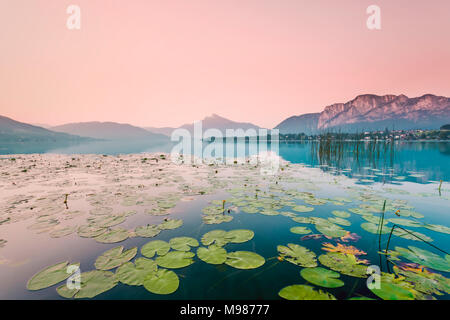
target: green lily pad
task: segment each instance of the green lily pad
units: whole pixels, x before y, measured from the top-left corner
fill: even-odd
[[[321,290],[316,290],[312,287],[307,285],[292,285],[284,288],[279,291],[279,296],[285,299],[290,300],[337,300],[334,296],[329,293],[325,292]]]
[[[202,244],[206,246],[213,244],[215,244],[219,246],[223,246],[227,244],[229,241],[227,237],[227,232],[223,230],[212,230],[203,235],[201,239]]]
[[[341,276],[339,273],[331,270],[320,267],[313,268],[306,268],[301,270],[301,276],[308,281],[313,284],[324,287],[329,288],[336,288],[344,286],[344,281],[337,279]]]
[[[107,230],[107,228],[100,227],[93,225],[82,225],[84,226],[80,226],[77,231],[79,236],[81,237],[90,238],[96,237],[106,232]]]
[[[375,234],[379,234],[379,231],[381,230],[378,230],[379,226],[380,225],[368,222],[366,223],[362,223],[361,226],[363,229],[371,233]],[[384,226],[383,227],[381,231],[381,234],[385,234],[390,233],[391,229],[391,228]]]
[[[312,207],[310,207],[302,205],[298,205],[293,207],[292,206],[292,210],[296,211],[297,212],[310,212],[314,210],[314,208]]]
[[[423,226],[428,229],[433,231],[438,232],[449,234],[450,234],[450,228],[442,225],[426,224]]]
[[[246,242],[250,240],[254,237],[254,232],[250,230],[244,229],[235,229],[237,230],[232,230],[227,232],[226,237],[229,243],[242,243]]]
[[[207,215],[202,217],[203,222],[206,224],[218,224],[232,221],[234,216],[222,214],[210,214],[212,215]]]
[[[450,261],[449,255],[447,255],[443,258],[436,254],[429,251],[412,246],[408,246],[409,250],[401,247],[395,247],[395,251],[405,258],[413,262],[430,268],[436,270],[446,272],[450,272],[450,265],[449,261]]]
[[[94,265],[95,265],[96,269],[101,270],[107,270],[115,268],[130,260],[136,256],[137,252],[137,247],[135,247],[125,251],[123,251],[124,247],[123,246],[119,246],[106,251],[97,258]]]
[[[156,253],[160,256],[162,256],[168,253],[170,249],[170,244],[164,241],[160,240],[154,240],[147,243],[141,248],[141,252],[145,257],[150,258],[154,257]]]
[[[179,219],[167,219],[159,225],[159,228],[162,230],[170,230],[175,229],[182,226],[183,224],[183,220]]]
[[[257,253],[246,251],[234,251],[236,252],[231,252],[227,254],[227,259],[225,263],[230,266],[239,269],[253,269],[257,268],[261,266],[265,263],[265,259]]]
[[[224,264],[227,258],[227,251],[223,248],[219,246],[215,245],[211,245],[207,248],[203,247],[198,248],[197,253],[198,258],[207,263],[212,264]]]
[[[294,233],[295,234],[308,234],[312,232],[309,228],[305,227],[292,227],[291,229],[290,227],[290,232]]]
[[[332,213],[334,215],[341,218],[347,218],[351,216],[351,214],[345,211],[335,210],[333,210]]]
[[[131,262],[127,262],[120,266],[116,271],[116,275],[119,281],[125,284],[129,285],[138,286],[143,285],[145,278],[149,273],[153,273],[157,271],[157,265],[155,261],[141,257],[136,259],[134,264]]]
[[[172,269],[181,268],[188,266],[194,263],[193,259],[192,259],[195,255],[195,254],[191,252],[179,251],[172,251],[170,252],[169,252],[163,256],[158,256],[155,261],[158,265],[159,266]]]
[[[439,273],[429,272],[426,270],[421,272],[415,271],[404,270],[394,267],[395,273],[405,277],[405,281],[409,282],[414,285],[414,289],[421,292],[425,294],[431,295],[435,294],[438,295],[442,295],[444,291],[445,293],[450,294],[450,279],[445,277]]]
[[[144,287],[149,291],[156,294],[166,295],[174,292],[178,289],[179,285],[179,279],[175,272],[169,270],[163,269],[159,269],[155,272],[152,272],[146,275],[144,279]]]
[[[329,268],[342,274],[360,278],[363,278],[367,277],[367,266],[361,265],[360,263],[354,255],[336,252],[328,252],[327,254],[323,254],[319,256],[319,260],[321,263]]]
[[[399,218],[392,218],[387,220],[389,220],[389,222],[399,225],[411,227],[419,227],[423,226],[419,223],[415,221],[407,219]]]
[[[280,212],[275,210],[270,209],[267,209],[260,211],[260,215],[261,214],[269,216],[275,216],[280,214]]]
[[[97,216],[93,218],[89,218],[87,219],[89,223],[89,224],[94,225],[101,227],[110,227],[123,223],[126,219],[127,218],[123,215],[106,215],[102,216]]]
[[[114,273],[107,271],[103,271],[96,270],[92,271],[81,273],[80,278],[80,289],[69,289],[66,283],[57,288],[58,294],[66,298],[74,298],[78,299],[85,298],[92,298],[111,289],[117,285],[118,280]]]
[[[345,219],[338,217],[331,217],[327,219],[331,222],[331,223],[346,226],[350,226],[351,224],[351,222]]]
[[[397,284],[389,282],[381,281],[380,283],[380,287],[378,288],[374,288],[370,289],[373,293],[379,297],[384,300],[414,300],[414,294],[401,286]]]
[[[346,235],[347,231],[342,228],[334,223],[329,222],[327,223],[323,223],[315,224],[315,228],[321,233],[327,236],[332,237],[342,237]]]
[[[55,238],[59,238],[70,235],[76,231],[76,227],[74,226],[65,226],[54,230],[49,233],[50,237]]]
[[[129,238],[129,233],[126,229],[118,227],[114,229],[110,229],[106,232],[94,238],[97,242],[104,243],[115,243],[120,242],[125,240]]]
[[[180,251],[190,251],[191,247],[197,247],[199,246],[199,242],[195,239],[190,237],[178,237],[170,239],[169,243],[172,249]]]
[[[289,243],[287,247],[280,245],[276,247],[281,257],[285,260],[291,263],[304,267],[316,267],[317,263],[316,254],[308,249],[302,246],[295,244]]]
[[[421,241],[424,240],[428,242],[432,242],[434,240],[433,239],[424,234],[420,233],[419,232],[405,229],[405,230],[397,228],[395,228],[393,232],[393,235],[404,238],[405,239],[417,241]]]
[[[135,229],[135,234],[140,237],[150,238],[153,237],[157,236],[161,231],[161,230],[158,225],[148,225],[144,226],[140,226],[136,228]]]
[[[76,270],[73,266],[79,267],[79,263],[69,265],[69,261],[65,261],[48,267],[42,270],[37,273],[28,281],[27,286],[27,290],[38,290],[46,288],[54,285],[70,277]],[[75,269],[73,271],[68,273],[71,269]]]

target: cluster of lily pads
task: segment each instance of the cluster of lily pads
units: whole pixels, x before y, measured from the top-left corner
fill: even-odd
[[[179,288],[179,276],[172,269],[178,269],[186,267],[194,263],[195,256],[205,263],[217,265],[224,264],[237,269],[255,269],[265,264],[265,259],[256,253],[247,251],[237,251],[227,252],[224,246],[229,243],[243,243],[252,239],[254,235],[253,231],[244,229],[239,229],[230,231],[214,230],[203,235],[201,240],[202,247],[197,239],[189,237],[176,237],[167,242],[162,240],[153,240],[141,247],[140,252],[143,256],[131,261],[138,253],[139,248],[135,247],[125,250],[123,246],[119,246],[106,251],[96,259],[94,265],[96,269],[76,275],[80,263],[61,262],[43,269],[34,275],[27,283],[27,289],[34,291],[50,287],[69,279],[70,281],[57,287],[58,294],[65,298],[92,298],[115,287],[119,283],[132,286],[143,286],[151,293],[163,295],[174,293]],[[197,248],[195,253],[190,250]],[[79,286],[75,286],[77,279]]]

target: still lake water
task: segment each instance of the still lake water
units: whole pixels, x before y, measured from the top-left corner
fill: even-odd
[[[279,157],[294,164],[302,164],[301,169],[307,180],[306,187],[301,182],[295,187],[299,192],[312,192],[317,199],[349,198],[353,201],[339,204],[330,200],[321,205],[314,205],[313,213],[302,213],[298,215],[325,218],[333,217],[330,211],[337,210],[346,211],[364,204],[364,196],[351,198],[354,194],[370,190],[371,194],[383,199],[402,200],[415,211],[423,215],[419,222],[450,227],[450,142],[396,142],[393,148],[382,148],[380,152],[362,152],[356,157],[350,144],[340,155],[321,154],[308,143],[279,143]],[[311,225],[300,224],[283,215],[248,214],[242,211],[232,213],[233,221],[211,225],[203,223],[201,210],[210,204],[211,200],[229,199],[233,195],[219,189],[213,194],[194,196],[192,201],[180,202],[172,209],[170,217],[182,219],[184,224],[180,228],[165,231],[150,239],[134,237],[119,243],[127,248],[141,247],[150,240],[168,240],[174,237],[186,236],[198,239],[208,231],[215,230],[252,229],[255,237],[246,243],[225,245],[227,251],[243,250],[256,252],[267,260],[261,268],[253,270],[240,270],[224,265],[211,265],[196,259],[194,264],[184,268],[174,270],[180,278],[180,286],[177,291],[169,295],[158,295],[148,292],[144,287],[119,284],[112,289],[96,297],[96,299],[280,299],[278,292],[284,287],[295,284],[309,284],[300,275],[301,267],[285,261],[277,261],[277,246],[292,243],[302,245],[319,255],[324,254],[323,243],[336,241],[324,238],[317,240],[300,240],[301,236],[290,232],[290,228],[297,226],[307,226],[315,233],[320,233]],[[93,239],[81,238],[74,234],[66,237],[55,239],[27,231],[30,221],[25,220],[17,223],[0,225],[0,238],[9,241],[0,251],[0,299],[61,299],[54,287],[32,292],[26,289],[26,282],[38,271],[45,267],[64,260],[81,262],[81,271],[92,270],[95,259],[105,251],[118,245],[97,243]],[[87,144],[69,146],[22,148],[3,147],[2,154],[19,153],[81,154],[115,155],[146,152],[170,152],[172,145],[152,146],[130,143],[104,142],[95,142]],[[360,214],[352,214],[347,220],[352,224],[343,228],[362,237],[357,242],[342,243],[354,246],[368,254],[361,257],[380,267],[383,272],[392,271],[392,267],[379,252],[379,236],[362,229],[361,224],[367,222]],[[314,287],[328,292],[338,299],[345,299],[357,296],[377,298],[366,286],[366,280],[341,274],[340,278],[346,285],[334,289]],[[420,227],[406,227],[431,238],[433,246],[450,252],[450,235]],[[422,242],[393,236],[389,248],[415,246],[442,256],[442,252]],[[119,226],[130,229],[165,218],[140,214],[129,218]],[[385,249],[388,233],[381,238],[381,249]],[[438,299],[449,299],[449,294],[433,296]],[[386,218],[397,218],[392,212],[386,212]],[[291,207],[285,206],[278,211],[292,211]],[[294,199],[298,205],[305,205],[304,200]],[[450,272],[438,272],[449,278]],[[444,180],[439,191],[440,180]]]

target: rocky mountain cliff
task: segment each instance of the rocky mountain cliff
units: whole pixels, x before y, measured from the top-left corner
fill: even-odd
[[[344,132],[367,131],[390,129],[400,129],[404,130],[411,129],[439,129],[442,125],[450,122],[450,98],[433,95],[429,94],[414,98],[410,98],[404,95],[388,95],[380,96],[367,94],[358,96],[354,99],[346,103],[339,103],[328,106],[319,114],[316,128],[318,132],[340,130]],[[298,116],[295,122],[291,121],[286,123],[289,119],[295,118],[288,118],[277,126],[282,133],[296,133],[303,132],[307,133],[314,125],[316,120],[312,117],[309,122],[305,123],[305,119]]]

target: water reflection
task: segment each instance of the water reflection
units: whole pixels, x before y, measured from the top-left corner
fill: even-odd
[[[317,166],[328,172],[345,175],[370,182],[369,180],[393,183],[402,177],[406,180],[422,183],[429,181],[450,180],[450,168],[449,164],[450,148],[450,142],[414,142],[398,141],[393,143],[379,142],[350,142],[346,141],[322,142],[280,142],[278,154],[284,159],[293,163],[301,163],[312,166]],[[175,144],[171,143],[155,144],[150,141],[129,140],[117,141],[93,141],[85,143],[68,143],[62,144],[48,143],[32,144],[18,143],[0,146],[0,154],[39,153],[78,154],[106,154],[110,155],[149,152],[170,152]],[[246,155],[251,155],[258,147],[252,146],[247,142],[238,142],[234,150],[244,146]],[[204,142],[203,149],[210,143]],[[227,148],[224,143],[224,156]]]

